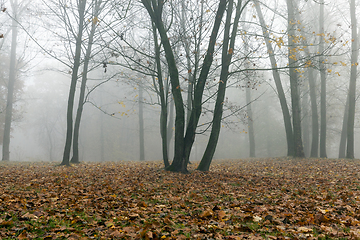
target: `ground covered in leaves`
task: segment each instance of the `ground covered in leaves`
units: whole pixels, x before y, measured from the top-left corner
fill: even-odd
[[[360,239],[360,160],[302,159],[254,159],[252,160],[214,161],[210,172],[205,173],[193,170],[188,174],[173,173],[161,170],[162,162],[152,162],[132,163],[128,162],[112,163],[86,163],[68,167],[60,167],[50,163],[0,163],[0,239],[239,239]]]

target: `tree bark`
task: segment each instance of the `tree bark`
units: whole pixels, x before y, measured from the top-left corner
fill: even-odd
[[[161,0],[156,1],[142,0],[142,2],[148,12],[158,31],[159,32],[164,50],[170,76],[170,80],[172,89],[172,93],[174,98],[176,115],[175,120],[175,143],[174,158],[172,163],[167,169],[171,171],[182,172],[187,172],[187,166],[184,161],[183,155],[184,151],[184,138],[185,116],[183,103],[183,99],[181,93],[179,78],[179,75],[175,59],[167,33],[162,20],[162,11],[164,2]]]
[[[318,113],[316,95],[316,87],[313,68],[310,67],[308,70],[308,76],[310,91],[311,112],[312,118],[311,116],[312,130],[312,137],[311,146],[310,157],[314,157],[314,158],[318,157],[319,147],[319,130]]]
[[[347,130],[348,120],[349,102],[349,95],[346,100],[345,108],[344,113],[342,128],[341,133],[339,148],[339,158],[345,158],[346,156],[346,152],[347,144],[346,146],[347,136]]]
[[[320,156],[321,158],[325,158],[327,157],[326,150],[326,132],[327,128],[326,109],[326,80],[325,63],[325,59],[323,54],[324,50],[324,36],[325,32],[324,23],[324,0],[320,0],[320,18],[319,22],[320,30],[320,36],[319,51],[321,55],[320,58],[320,71],[321,85],[320,106],[321,107],[320,114],[321,123],[320,126]]]
[[[294,157],[304,157],[303,145],[302,141],[301,122],[300,99],[299,95],[298,78],[296,70],[297,65],[296,60],[296,54],[294,50],[296,47],[294,40],[296,33],[295,26],[293,23],[295,20],[295,15],[294,10],[293,0],[287,0],[288,14],[288,41],[289,49],[288,47],[289,63],[290,86],[291,92],[292,107],[293,127],[294,151]]]
[[[309,103],[310,103],[309,98],[309,86],[305,84],[304,83],[303,90],[304,94],[302,98],[302,128],[303,134],[302,132],[303,139],[304,153],[305,157],[309,157],[310,155],[310,133],[309,129],[310,129]]]
[[[246,100],[247,106],[248,124],[248,128],[249,146],[249,156],[251,157],[255,157],[255,142],[254,129],[253,118],[251,102],[251,89],[248,87],[246,87]]]
[[[78,77],[78,72],[80,65],[81,49],[82,39],[84,24],[84,19],[86,0],[79,0],[78,10],[79,14],[79,19],[78,34],[76,38],[76,44],[74,60],[72,71],[71,83],[69,92],[67,110],[67,124],[66,139],[63,156],[63,159],[60,165],[70,165],[70,156],[72,140],[73,128],[73,112],[75,93],[76,89],[76,85]]]
[[[259,3],[259,1],[255,1],[255,7],[259,18],[260,24],[262,28],[264,38],[267,48],[271,64],[273,76],[277,91],[280,104],[282,110],[287,142],[287,156],[294,156],[294,145],[293,132],[290,113],[282,85],[281,80],[276,61],[275,56],[274,50],[270,42],[269,43],[270,38],[264,19]]]
[[[195,138],[196,129],[200,118],[202,105],[202,98],[209,71],[213,61],[213,55],[217,37],[224,13],[226,8],[227,2],[226,0],[220,0],[220,1],[216,15],[216,17],[209,41],[206,55],[204,59],[199,77],[196,83],[196,86],[194,92],[194,96],[192,110],[186,131],[185,140],[185,144],[184,157],[186,162],[188,164],[190,155]]]
[[[96,25],[97,25],[97,21],[101,0],[99,1],[95,1],[94,11],[93,16],[91,29],[87,46],[84,63],[81,83],[79,100],[78,105],[77,112],[75,120],[73,138],[73,155],[70,162],[75,164],[80,162],[79,159],[79,144],[80,126],[83,109],[84,104],[86,87],[88,70],[89,62],[90,61],[92,48]]]
[[[236,8],[236,12],[232,30],[231,37],[230,35],[231,19],[233,11],[233,0],[229,0],[226,19],[224,33],[222,55],[222,66],[220,75],[220,79],[218,87],[218,91],[216,100],[212,123],[212,127],[208,143],[203,156],[199,165],[197,169],[201,171],[208,171],[210,167],[217,145],[221,127],[221,123],[223,108],[224,101],[226,89],[226,85],[228,78],[229,72],[229,68],[234,50],[237,31],[239,21],[241,14],[242,7],[241,0],[238,0]]]
[[[170,165],[168,156],[169,152],[168,149],[169,147],[167,138],[167,130],[168,132],[167,125],[167,119],[168,113],[167,109],[168,103],[166,96],[164,95],[167,94],[167,89],[165,92],[164,88],[162,72],[160,57],[160,47],[158,43],[158,41],[156,26],[152,23],[153,38],[155,46],[154,45],[156,64],[157,83],[155,78],[153,79],[154,81],[154,86],[160,85],[159,86],[157,92],[159,96],[160,100],[161,111],[160,116],[160,133],[162,140],[162,150],[163,160],[165,168],[169,167]]]
[[[18,1],[16,0],[12,5],[14,15],[12,21],[12,32],[11,51],[10,60],[9,73],[9,77],[7,89],[7,96],[5,116],[4,133],[3,137],[3,141],[2,160],[5,161],[10,161],[10,141],[11,135],[10,137],[12,119],[13,103],[14,94],[14,90],[16,79],[17,68],[16,63],[16,54],[17,46],[18,26],[17,20],[18,10]]]
[[[145,144],[144,137],[144,126],[143,107],[143,88],[140,82],[139,89],[139,132],[140,154],[140,161],[144,161],[145,159],[145,147],[144,142]]]
[[[356,9],[355,0],[351,0],[350,5],[351,24],[352,32],[352,36],[351,51],[352,49],[351,58],[351,71],[350,75],[349,94],[349,104],[347,134],[347,145],[346,158],[354,159],[354,126],[355,114],[356,92],[357,66],[358,56],[358,39],[357,28]]]

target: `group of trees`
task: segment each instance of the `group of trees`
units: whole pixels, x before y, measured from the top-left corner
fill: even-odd
[[[138,91],[140,134],[140,159],[144,159],[143,106],[144,102],[143,91],[152,92],[157,97],[155,103],[160,105],[160,133],[162,141],[162,154],[165,168],[172,171],[186,172],[192,150],[198,134],[209,132],[209,139],[197,169],[204,171],[209,170],[216,148],[223,123],[246,107],[248,114],[250,156],[255,156],[254,120],[251,107],[254,101],[250,91],[259,81],[256,75],[271,72],[274,83],[266,82],[275,89],[280,104],[285,131],[288,155],[296,157],[326,157],[328,89],[328,75],[332,78],[340,77],[343,68],[351,67],[351,71],[343,123],[339,157],[344,156],[346,146],[346,157],[354,159],[354,129],[358,49],[356,5],[354,0],[349,3],[351,33],[327,23],[331,14],[325,14],[334,3],[322,1],[297,1],[293,0],[275,1],[244,0],[194,1],[172,1],[152,0],[130,1],[87,0],[71,1],[52,0],[42,2],[48,17],[44,27],[52,37],[60,42],[58,48],[51,51],[40,44],[42,51],[66,66],[71,80],[67,108],[66,136],[62,164],[79,163],[79,148],[80,126],[84,103],[88,101],[89,95],[108,82],[119,78],[134,86]],[[246,103],[235,107],[228,103],[227,90],[235,87],[246,87]],[[7,89],[8,103],[12,103],[14,70],[15,59],[10,58],[9,83]],[[11,56],[16,56],[17,14],[12,16],[12,31]],[[174,158],[169,162],[169,141],[172,137],[174,118]],[[91,75],[93,79],[100,70],[107,74],[94,84],[87,81]],[[4,139],[3,160],[9,160],[8,140]],[[302,142],[310,138],[309,124],[304,125],[311,116],[311,148]],[[11,119],[12,106],[8,105],[5,119]],[[4,125],[4,136],[10,134],[10,126]],[[14,0],[11,5],[15,14],[18,4]],[[94,104],[103,114],[114,115],[105,111]],[[77,83],[80,83],[78,98],[76,102]],[[77,102],[75,121],[73,114]],[[310,14],[311,10],[319,14]],[[345,59],[349,53],[351,59]]]

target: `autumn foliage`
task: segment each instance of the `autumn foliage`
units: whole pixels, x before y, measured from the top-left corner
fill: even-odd
[[[210,172],[201,172],[193,170],[188,174],[175,173],[161,170],[161,162],[135,163],[131,162],[111,163],[86,163],[69,167],[59,167],[49,163],[8,163],[0,165],[0,239],[182,239],[356,239],[360,238],[359,178],[360,162],[356,160],[304,159],[254,159],[252,160],[214,161]]]

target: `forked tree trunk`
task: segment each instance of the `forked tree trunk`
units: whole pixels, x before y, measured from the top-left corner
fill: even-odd
[[[78,72],[80,65],[81,49],[82,43],[82,39],[84,24],[84,18],[85,12],[86,0],[79,0],[78,6],[79,18],[78,35],[77,33],[76,41],[74,61],[72,70],[72,74],[67,107],[67,127],[65,144],[63,156],[63,159],[60,165],[70,165],[70,157],[72,141],[73,133],[73,113],[75,93],[76,89],[76,85],[78,78]]]
[[[233,10],[233,0],[229,0],[225,25],[223,42],[222,57],[222,66],[220,76],[220,78],[215,106],[212,123],[212,127],[208,143],[203,156],[199,165],[197,169],[201,171],[208,171],[210,167],[217,145],[221,127],[222,114],[227,82],[229,73],[229,68],[234,50],[237,31],[239,21],[243,7],[242,8],[241,0],[238,0],[236,8],[236,12],[231,35],[230,34],[231,21]]]
[[[88,70],[89,62],[90,61],[93,42],[93,40],[97,23],[98,16],[100,4],[101,4],[101,0],[99,1],[95,1],[95,4],[94,9],[91,29],[88,41],[83,68],[82,75],[81,83],[79,100],[78,105],[77,112],[75,120],[73,138],[73,155],[71,159],[71,163],[75,163],[76,164],[80,162],[79,157],[79,144],[80,126],[84,103],[87,79]]]

